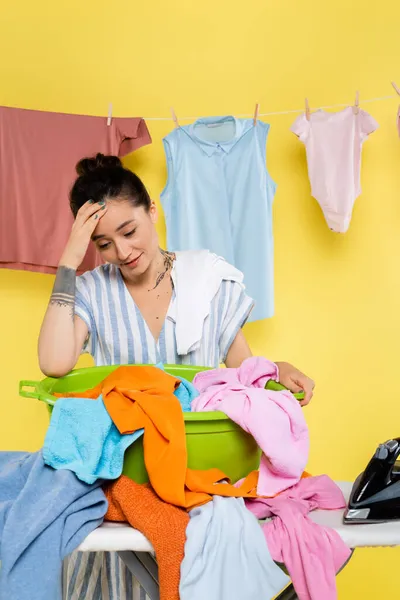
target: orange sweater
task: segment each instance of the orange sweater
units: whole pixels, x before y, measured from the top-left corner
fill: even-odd
[[[104,490],[109,503],[109,507],[105,519],[111,521],[128,521],[131,526],[143,533],[153,546],[157,558],[160,588],[160,600],[179,600],[180,566],[184,556],[185,534],[189,518],[186,511],[163,502],[148,485],[139,485],[125,476],[121,476],[119,480],[109,486]]]
[[[254,490],[255,474],[246,479],[240,488],[227,484],[216,483],[227,479],[225,474],[216,468],[205,471],[197,471],[187,468],[187,456],[185,430],[182,410],[174,392],[180,381],[154,366],[128,366],[118,368],[99,385],[85,393],[70,394],[77,397],[96,398],[101,394],[108,412],[121,434],[127,434],[144,427],[144,460],[152,487],[161,499],[169,503],[189,510],[210,500],[212,495],[240,497],[257,497]]]

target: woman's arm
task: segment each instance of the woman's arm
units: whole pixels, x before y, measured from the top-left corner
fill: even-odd
[[[59,377],[68,373],[75,365],[88,333],[87,325],[79,317],[75,316],[75,302],[76,272],[85,255],[93,233],[99,221],[107,212],[107,206],[90,200],[82,206],[78,212],[68,241],[60,261],[53,290],[40,332],[38,346],[38,354],[40,367],[43,373],[48,376]]]
[[[292,365],[286,362],[275,362],[279,370],[279,382],[293,393],[304,391],[305,395],[304,399],[301,403],[303,406],[309,403],[313,396],[314,389],[315,385],[313,380],[308,377]],[[228,352],[225,362],[226,367],[231,368],[238,368],[244,360],[252,356],[251,350],[241,329],[237,334]]]
[[[76,270],[65,266],[59,266],[53,290],[40,332],[38,346],[38,355],[40,368],[46,376],[59,377],[66,375],[75,366],[88,333],[87,325],[78,317],[74,315]]]
[[[251,350],[247,342],[242,330],[240,330],[237,334],[232,343],[227,354],[225,362],[226,367],[231,368],[239,368],[242,362],[246,359],[252,356]]]

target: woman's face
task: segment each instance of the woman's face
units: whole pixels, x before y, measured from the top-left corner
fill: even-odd
[[[156,255],[158,250],[158,238],[155,226],[157,219],[157,209],[153,202],[148,213],[143,207],[134,207],[129,200],[116,198],[111,200],[106,200],[107,211],[102,217],[93,233],[92,238],[104,261],[119,266],[123,275],[127,277],[140,275],[145,272]]]

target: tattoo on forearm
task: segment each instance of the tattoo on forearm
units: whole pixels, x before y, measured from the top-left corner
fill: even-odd
[[[75,270],[70,268],[62,266],[58,268],[55,282],[50,300],[50,305],[56,305],[62,307],[66,307],[70,309],[70,313],[72,318],[74,317],[75,301],[75,294],[76,272]]]

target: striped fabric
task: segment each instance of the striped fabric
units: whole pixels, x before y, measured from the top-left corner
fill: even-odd
[[[177,355],[175,335],[175,322],[168,313],[158,341],[155,341],[147,325],[125,285],[117,266],[106,264],[77,278],[75,313],[88,325],[89,335],[82,352],[89,352],[94,358],[96,365],[125,364],[184,364],[217,367],[225,360],[229,348],[237,333],[246,321],[254,303],[245,293],[239,283],[223,281],[211,304],[210,313],[204,321],[202,341],[198,349],[184,356]],[[64,600],[148,600],[147,595],[116,553],[74,553],[65,561],[63,580]],[[172,295],[171,307],[176,298]]]
[[[169,309],[158,341],[154,339],[145,321],[142,317],[123,280],[119,268],[114,265],[106,264],[77,278],[75,313],[87,324],[90,334],[84,349],[94,357],[96,365],[125,364],[152,364],[160,362],[167,364],[186,364],[216,367],[225,360],[229,348],[238,331],[247,320],[253,303],[239,283],[231,281],[223,281],[211,304],[210,313],[204,321],[202,341],[198,349],[184,356],[177,355],[175,332],[175,324]],[[176,300],[173,294],[171,305]]]

